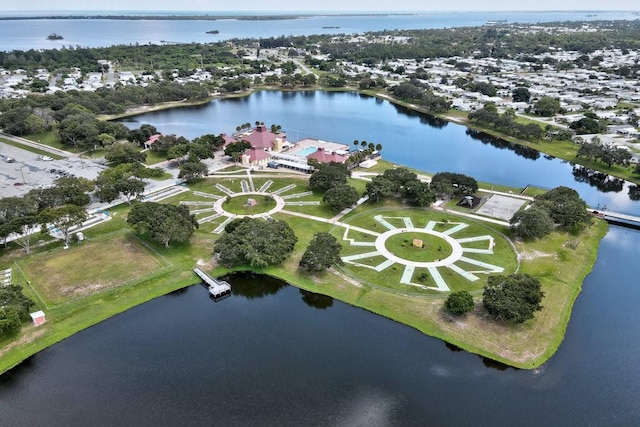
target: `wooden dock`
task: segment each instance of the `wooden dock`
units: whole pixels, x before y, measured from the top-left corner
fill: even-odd
[[[194,273],[200,277],[203,285],[207,288],[211,297],[215,300],[221,299],[230,295],[231,293],[231,286],[228,282],[215,279],[199,268],[197,267],[193,269]]]

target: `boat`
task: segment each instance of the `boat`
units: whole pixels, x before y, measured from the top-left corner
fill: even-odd
[[[47,36],[47,40],[62,40],[63,38],[63,36],[54,32]]]
[[[206,34],[219,34],[219,30],[209,30],[211,31],[206,31]]]

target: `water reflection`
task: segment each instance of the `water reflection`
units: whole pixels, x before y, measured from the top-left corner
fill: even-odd
[[[625,184],[624,180],[609,175],[598,171],[595,171],[579,165],[574,165],[572,172],[576,181],[586,183],[593,187],[595,187],[602,192],[619,192],[623,190]],[[631,198],[631,190],[628,191]]]
[[[484,366],[493,369],[500,371],[505,371],[509,369],[512,369],[517,370],[516,368],[509,366],[497,361],[484,357],[480,356],[482,360]]]
[[[466,134],[472,138],[481,142],[484,144],[488,144],[499,149],[507,149],[524,158],[536,161],[542,153],[526,146],[512,143],[488,134],[472,129],[467,129]]]
[[[636,201],[640,200],[640,187],[636,185],[630,185],[628,189],[628,195],[630,199]]]
[[[309,306],[318,309],[323,310],[332,306],[333,304],[333,298],[328,296],[307,291],[300,289],[300,293],[302,296],[302,300]]]
[[[464,350],[455,345],[448,342],[444,342],[445,345],[450,351],[455,352],[459,352]]]
[[[220,278],[232,284],[232,294],[235,296],[241,296],[250,299],[262,298],[266,296],[273,295],[288,285],[284,282],[268,276],[249,273],[235,273],[231,275]]]
[[[426,114],[424,114],[397,104],[392,104],[397,111],[397,112],[410,117],[415,117],[419,118],[420,122],[429,126],[433,128],[440,129],[445,128],[449,123],[448,121]]]

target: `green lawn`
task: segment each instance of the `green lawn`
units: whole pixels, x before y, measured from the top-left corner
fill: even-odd
[[[163,264],[141,245],[141,241],[132,235],[120,235],[106,240],[91,241],[80,245],[73,245],[67,250],[59,249],[49,254],[40,254],[29,258],[21,263],[21,269],[36,291],[48,305],[55,305],[99,292],[105,289],[136,281],[145,275],[162,268]]]
[[[393,254],[403,259],[419,262],[432,262],[441,259],[447,258],[452,252],[451,245],[443,239],[426,233],[410,232],[393,235],[385,241],[385,247]]]
[[[267,212],[276,207],[276,201],[271,197],[258,197],[254,195],[250,196],[237,195],[236,197],[228,198],[225,201],[222,206],[225,211],[239,215],[253,215]],[[249,199],[255,200],[256,204],[251,206],[249,203]]]

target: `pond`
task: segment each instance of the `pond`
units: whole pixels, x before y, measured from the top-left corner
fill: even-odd
[[[596,265],[577,301],[564,343],[552,360],[533,372],[513,369],[463,351],[389,320],[320,295],[306,292],[262,276],[243,275],[226,278],[233,284],[233,295],[215,304],[202,286],[193,286],[143,304],[73,336],[36,355],[16,369],[0,377],[0,425],[292,425],[466,425],[480,423],[490,425],[637,425],[640,421],[640,364],[636,363],[640,348],[640,292],[636,283],[640,270],[640,232],[614,227],[603,240]]]

